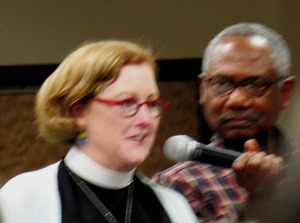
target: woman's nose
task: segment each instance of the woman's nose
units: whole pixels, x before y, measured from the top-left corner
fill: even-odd
[[[147,104],[144,104],[140,106],[138,111],[136,115],[137,121],[138,119],[141,123],[145,124],[148,124],[154,119],[150,109]]]

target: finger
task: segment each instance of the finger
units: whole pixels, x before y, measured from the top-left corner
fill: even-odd
[[[258,152],[260,151],[260,147],[256,139],[249,139],[251,140],[247,140],[244,144],[244,152],[248,152],[252,151],[254,152]]]
[[[258,169],[257,172],[257,176],[259,181],[263,183],[261,183],[263,186],[264,182],[265,182],[269,181],[267,180],[273,177],[277,164],[274,164],[273,160],[275,157],[275,155],[271,154],[266,156],[262,159],[261,164]]]
[[[284,165],[284,161],[282,157],[274,157],[272,160],[272,165],[273,163],[272,168],[273,166],[272,170],[272,174],[274,175],[278,175],[278,174],[281,170],[282,166]]]
[[[270,155],[266,155],[262,158],[261,163],[258,167],[257,171],[256,176],[257,183],[255,192],[256,191],[260,191],[271,186],[272,186],[272,181],[273,183],[276,179],[283,163],[283,159],[281,157],[277,157],[273,154],[268,154]]]
[[[250,152],[246,152],[248,153],[244,153],[237,158],[234,162],[232,166],[232,168],[234,171],[236,175],[238,183],[245,188],[248,183],[247,183],[249,180],[246,169],[246,164],[247,166],[248,160],[256,153]]]
[[[265,152],[257,152],[259,153],[254,153],[254,155],[252,155],[249,159],[247,163],[247,168],[255,168],[255,169],[259,167],[263,162],[264,158],[267,156]]]
[[[246,161],[242,170],[238,170],[238,176],[240,181],[239,181],[248,191],[252,191],[256,190],[257,185],[259,182],[261,177],[259,173],[260,167],[266,154],[263,152],[258,152],[260,153],[254,152],[249,152],[245,153],[250,155],[246,158],[248,158]]]
[[[235,170],[240,170],[244,169],[247,163],[250,158],[250,157],[254,155],[255,154],[251,152],[247,152],[242,154],[233,162],[232,167]]]
[[[284,164],[285,163],[283,158],[282,157],[278,157],[278,156],[274,158],[274,162],[276,162],[279,167],[282,168]]]

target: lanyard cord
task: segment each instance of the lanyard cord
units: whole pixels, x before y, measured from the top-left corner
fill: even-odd
[[[113,215],[105,206],[101,201],[89,187],[82,179],[75,174],[67,167],[66,168],[68,173],[83,192],[91,202],[104,217],[109,223],[118,223],[114,216]],[[126,206],[125,219],[125,223],[130,223],[131,219],[132,208],[133,192],[134,185],[132,181],[128,188],[127,201]]]

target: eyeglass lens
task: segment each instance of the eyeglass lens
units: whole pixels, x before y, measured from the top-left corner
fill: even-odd
[[[236,88],[240,87],[248,94],[254,96],[260,96],[264,95],[271,86],[276,83],[283,79],[282,77],[276,78],[272,80],[268,80],[261,78],[253,77],[255,78],[249,78],[244,80],[240,82],[236,82],[231,79],[231,78],[220,76],[214,76],[216,77],[207,78],[206,81],[212,88],[213,91],[218,95],[227,95],[233,92]]]

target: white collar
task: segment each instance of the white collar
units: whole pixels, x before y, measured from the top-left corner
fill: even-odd
[[[67,167],[71,170],[77,175],[83,179],[95,185],[106,188],[115,189],[119,189],[123,188],[127,186],[132,182],[133,176],[135,172],[135,169],[129,172],[117,172],[106,168],[97,163],[81,151],[77,146],[73,146],[68,152],[64,160]]]

